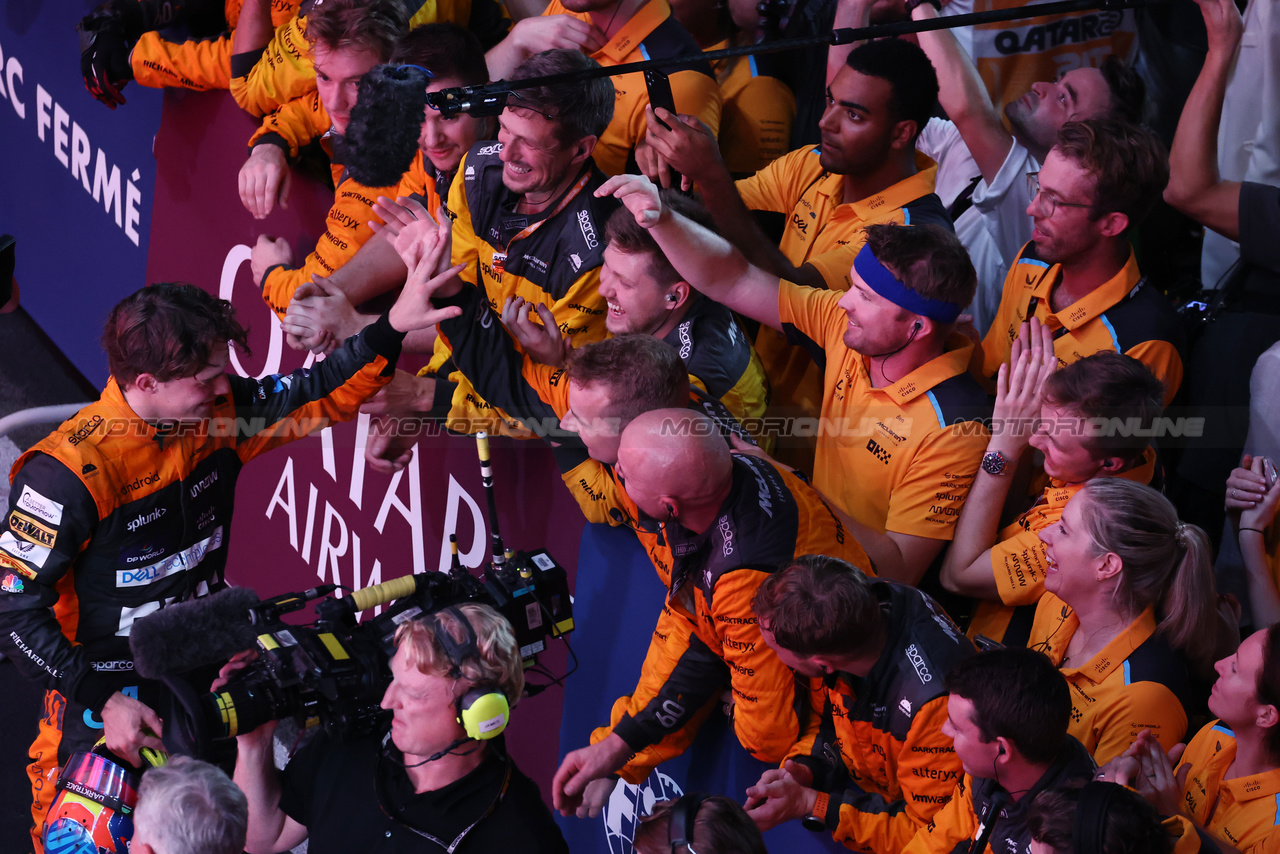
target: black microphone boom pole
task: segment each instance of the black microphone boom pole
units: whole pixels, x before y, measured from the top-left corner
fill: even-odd
[[[666,59],[637,62],[520,80],[502,80],[479,86],[451,88],[427,94],[427,103],[448,118],[464,111],[476,116],[497,115],[504,109],[510,96],[519,99],[519,89],[577,83],[588,80],[656,69],[668,71],[694,67],[713,61],[741,56],[782,52],[820,46],[844,45],[857,41],[937,30],[1095,10],[1121,10],[1163,3],[1168,0],[1057,0],[1049,3],[943,17],[924,21],[905,21],[858,28],[840,28],[827,35],[773,41]]]

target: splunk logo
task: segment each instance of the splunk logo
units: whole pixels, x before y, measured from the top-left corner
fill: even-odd
[[[141,514],[127,524],[127,531],[134,532],[143,526],[160,519],[166,514],[167,509],[162,507],[155,510],[145,515]]]

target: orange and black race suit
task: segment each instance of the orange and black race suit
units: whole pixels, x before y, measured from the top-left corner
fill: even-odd
[[[252,115],[263,116],[293,100],[316,90],[316,77],[309,44],[306,37],[306,17],[317,3],[313,0],[271,0],[271,19],[275,30],[266,47],[233,55],[231,34],[210,39],[175,42],[166,41],[156,31],[143,34],[131,54],[130,63],[136,82],[149,87],[179,87],[197,90],[229,89],[237,104]],[[403,5],[411,27],[431,22],[449,22],[465,26],[477,35],[486,50],[505,38],[512,24],[500,0],[404,0]],[[240,2],[227,0],[226,19],[231,27],[238,21]]]
[[[1073,784],[1079,785],[1091,780],[1096,769],[1093,759],[1079,742],[1068,736],[1067,743],[1054,762],[1027,792],[1021,794],[1015,802],[995,779],[973,777],[965,773],[956,785],[950,800],[902,850],[902,854],[969,854],[986,826],[994,821],[986,851],[992,854],[1023,854],[1030,851],[1031,836],[1026,821],[1028,810],[1037,795],[1043,790]]]
[[[437,305],[458,306],[463,314],[439,324],[440,333],[451,345],[457,371],[472,378],[476,391],[508,415],[507,433],[523,437],[538,436],[555,442],[553,450],[565,482],[589,521],[617,525],[636,512],[614,477],[611,467],[590,457],[576,434],[560,428],[560,420],[568,410],[568,376],[564,370],[537,363],[518,350],[491,306],[477,289],[468,286],[452,298],[435,300]],[[738,421],[739,413],[732,405],[746,398],[736,390],[750,387],[751,350],[744,335],[722,332],[716,320],[736,324],[726,310],[724,315],[708,312],[687,327],[682,323],[672,335],[680,342],[679,351],[689,369],[691,385],[690,407],[711,417],[724,435],[735,434],[749,442],[751,438]],[[728,345],[746,350],[728,365],[747,364],[739,381],[731,387],[724,378],[733,375],[723,365]],[[725,395],[720,400],[704,391],[706,387]]]
[[[459,278],[477,285],[494,310],[500,311],[508,298],[514,296],[548,307],[562,334],[572,337],[576,346],[605,338],[606,305],[598,290],[604,247],[604,224],[618,205],[612,197],[596,199],[593,192],[607,179],[591,161],[584,165],[570,188],[536,214],[518,213],[521,196],[508,189],[503,182],[502,142],[477,142],[460,163],[459,172],[449,189],[447,206],[454,221],[452,263],[466,265]],[[447,335],[440,335],[426,371],[437,376],[437,400],[452,393],[448,428],[459,433],[505,432],[511,419],[475,388],[467,371],[456,369]]]
[[[974,647],[935,601],[917,589],[880,580],[873,585],[888,630],[884,650],[865,678],[841,672],[810,681],[810,720],[803,738],[791,751],[793,758],[813,770],[816,789],[831,793],[826,822],[835,839],[851,849],[886,854],[897,854],[948,801],[963,772],[950,738],[941,731],[948,717],[948,693],[943,683],[952,665],[974,653]]]
[[[331,122],[316,92],[291,102],[267,118],[251,140],[251,146],[273,144],[283,148],[290,157],[296,157],[301,149],[318,142],[330,158],[332,178],[336,189],[333,203],[326,216],[326,228],[318,240],[315,248],[304,260],[301,266],[277,265],[268,268],[259,284],[265,302],[282,320],[296,290],[315,276],[325,278],[346,263],[374,235],[369,223],[375,216],[372,209],[378,195],[396,193],[395,188],[370,188],[354,180],[335,156],[329,131]],[[402,179],[402,188],[416,169],[420,171],[420,152],[410,171]],[[432,196],[426,203],[439,203],[438,196]]]
[[[733,455],[731,491],[710,526],[703,532],[690,531],[674,519],[662,525],[640,512],[635,525],[644,531],[661,531],[674,562],[665,581],[669,590],[634,692],[615,701],[610,724],[592,733],[593,744],[614,732],[636,753],[618,773],[626,781],[639,784],[660,763],[679,754],[691,743],[701,722],[714,710],[726,688],[733,693],[733,727],[739,743],[757,760],[780,763],[800,736],[802,698],[796,696],[794,675],[764,642],[751,603],[763,579],[798,555],[819,554],[840,558],[862,569],[871,567],[867,555],[817,492],[787,471],[755,456]]]
[[[33,816],[37,834],[53,792],[51,772],[75,750],[88,749],[102,736],[101,708],[118,691],[145,701],[163,715],[164,692],[160,684],[136,678],[128,641],[133,622],[173,602],[203,595],[224,585],[235,485],[242,465],[262,453],[338,421],[354,418],[360,404],[389,381],[404,338],[382,317],[312,369],[255,380],[230,375],[231,395],[217,399],[211,418],[165,432],[135,416],[114,379],[109,381],[99,401],[84,408],[20,458],[11,473],[12,489],[0,546],[0,648],[27,677],[48,688],[40,734],[32,749]]]

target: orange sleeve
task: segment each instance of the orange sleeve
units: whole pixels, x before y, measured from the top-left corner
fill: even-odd
[[[129,58],[135,81],[141,85],[153,88],[177,87],[200,91],[226,89],[230,85],[231,37],[226,35],[215,39],[190,40],[179,42],[165,41],[157,31],[148,31],[139,38]]]
[[[833,835],[836,840],[853,850],[884,852],[901,851],[949,802],[963,773],[960,760],[953,750],[951,739],[942,734],[942,726],[947,720],[947,696],[942,696],[931,701],[917,711],[897,757],[896,777],[904,798],[893,802],[876,793],[854,786],[842,793],[834,793],[833,798],[839,797],[839,823]]]
[[[1008,606],[1020,606],[1037,603],[1044,591],[1044,579],[1047,568],[1047,555],[1046,550],[1037,533],[1017,527],[1017,532],[1005,537],[990,550],[993,573],[1001,602]]]
[[[613,706],[610,726],[597,728],[591,735],[590,743],[595,744],[609,735],[624,716],[635,718],[654,702],[696,638],[690,618],[664,605],[652,637],[635,691],[630,695],[619,698]],[[622,779],[637,785],[645,780],[657,765],[682,753],[692,742],[701,724],[719,703],[718,690],[715,696],[705,702],[681,728],[668,734],[659,741],[636,752],[619,772]]]
[[[786,84],[773,77],[761,76],[751,78],[732,100],[724,100],[719,137],[723,159],[730,173],[753,173],[787,153],[792,125],[796,111],[794,94]],[[746,62],[749,58],[743,57],[739,61]]]
[[[1136,358],[1150,369],[1154,375],[1164,383],[1164,405],[1169,405],[1180,387],[1183,376],[1183,365],[1181,356],[1177,350],[1170,342],[1161,340],[1150,340],[1139,344],[1126,351],[1126,355]]]
[[[838,291],[816,289],[782,280],[779,289],[779,314],[784,327],[790,325],[799,333],[812,341],[824,350],[843,345],[843,332],[847,323],[846,313],[837,305],[843,294]]]
[[[322,136],[329,130],[331,123],[316,91],[288,102],[264,118],[259,128],[250,138],[249,146],[270,142],[281,145],[291,158],[296,157],[301,149]]]
[[[752,614],[751,603],[758,588],[768,576],[767,572],[751,569],[741,569],[724,574],[716,583],[711,607],[714,632],[721,645],[721,654],[729,669],[730,685],[734,699],[733,726],[740,744],[758,760],[774,763],[781,762],[798,739],[800,723],[795,710],[795,675],[764,642],[758,623],[754,618],[742,619],[742,615]],[[719,620],[720,615],[735,619]]]
[[[798,185],[797,176],[805,157],[816,157],[813,145],[785,154],[751,176],[737,181],[736,188],[747,208],[780,213],[790,213],[803,189]]]
[[[254,116],[263,116],[294,100],[316,91],[316,75],[309,45],[305,37],[305,19],[294,16],[276,28],[271,39],[261,53],[248,53],[231,57],[231,77],[229,87],[233,98],[240,107]]]
[[[979,422],[969,420],[938,431],[922,442],[915,452],[905,478],[892,489],[885,526],[886,530],[909,535],[949,541],[953,538],[955,525],[963,502],[972,484],[990,437],[989,430]]]
[[[981,375],[983,379],[994,377],[1000,365],[1009,359],[1011,345],[1010,328],[1016,336],[1018,324],[1013,323],[1015,316],[1015,304],[1019,291],[1014,285],[1017,268],[1016,262],[1006,277],[1000,302],[995,315],[980,345],[981,355]]]
[[[374,233],[368,224],[373,217],[372,207],[378,191],[348,179],[341,183],[335,195],[335,200],[326,217],[326,229],[317,242],[315,250],[307,256],[300,268],[280,266],[269,269],[262,283],[263,298],[276,314],[283,318],[295,291],[314,276],[327,277],[347,262]]]

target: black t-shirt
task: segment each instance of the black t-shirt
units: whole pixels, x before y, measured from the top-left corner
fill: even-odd
[[[460,854],[507,851],[563,853],[569,850],[535,784],[493,749],[473,772],[441,789],[416,795],[396,749],[388,743],[386,756],[377,737],[368,737],[345,745],[322,736],[298,751],[282,774],[281,810],[308,829],[310,854],[370,854],[453,851]]]

